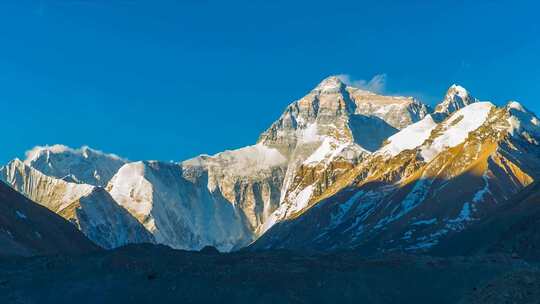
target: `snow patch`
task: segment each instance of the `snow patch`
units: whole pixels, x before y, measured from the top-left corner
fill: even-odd
[[[421,154],[424,159],[429,162],[445,149],[457,146],[465,141],[469,133],[477,129],[484,124],[491,110],[495,106],[489,102],[479,102],[468,105],[456,112],[445,121],[442,125],[442,133],[436,137],[430,145],[422,148]]]
[[[321,137],[318,133],[318,127],[317,123],[310,123],[303,129],[299,129],[300,135],[301,136],[298,136],[300,142],[304,143],[320,141]]]
[[[491,192],[489,189],[489,179],[487,175],[487,170],[482,176],[482,178],[485,184],[483,188],[477,192],[475,194],[472,200],[473,203],[478,203],[484,201],[485,194],[486,195],[491,194]]]
[[[118,160],[127,161],[116,154],[105,153],[99,150],[93,149],[87,146],[83,146],[79,148],[75,149],[64,145],[58,144],[54,145],[36,146],[25,153],[26,158],[24,162],[28,164],[40,157],[42,153],[46,153],[49,152],[55,154],[69,153],[76,154],[82,157],[87,157],[89,151],[96,154],[112,158]]]
[[[338,93],[344,85],[342,81],[339,76],[330,76],[323,80],[314,90],[316,92],[327,94],[334,93]]]
[[[324,161],[327,163],[331,162],[335,158],[340,155],[340,154],[350,143],[340,143],[328,137],[327,136],[317,150],[304,161],[304,164],[311,164],[318,163]]]
[[[424,143],[429,137],[432,131],[438,124],[433,119],[431,115],[428,115],[421,120],[405,128],[404,129],[388,138],[388,144],[381,148],[380,152],[391,156],[395,156],[405,150],[410,150],[416,148]]]
[[[437,222],[437,218],[431,218],[433,219],[425,220],[420,220],[416,222],[412,223],[412,225],[429,225],[433,224]]]
[[[294,198],[288,203],[282,204],[270,215],[259,229],[261,234],[265,232],[278,222],[296,212],[301,211],[307,207],[314,190],[315,189],[313,185],[309,185],[300,191],[296,194],[294,193],[288,196]]]
[[[405,248],[407,250],[413,251],[418,250],[422,250],[430,248],[439,243],[439,238],[447,234],[448,230],[444,228],[440,230],[430,234],[426,236],[423,236],[416,239],[420,242]]]
[[[357,201],[358,199],[364,195],[364,191],[360,190],[355,193],[344,203],[340,204],[338,209],[337,212],[331,215],[332,219],[331,220],[331,227],[334,227],[341,223],[341,221],[343,218]]]
[[[401,217],[409,212],[425,200],[429,192],[429,190],[434,180],[428,178],[422,177],[416,181],[413,188],[402,201],[400,205],[400,212],[392,216],[391,221],[395,220]]]
[[[471,210],[470,203],[466,202],[463,206],[462,209],[457,217],[457,218],[449,220],[448,222],[453,223],[458,223],[472,220],[471,215],[472,214]]]
[[[127,209],[138,218],[149,215],[153,207],[152,201],[153,193],[153,186],[149,181],[145,179],[145,164],[142,162],[134,162],[123,166],[112,179],[109,186],[111,195],[119,204]]]
[[[510,101],[507,106],[507,110],[510,114],[507,120],[510,125],[508,131],[512,136],[516,136],[521,135],[529,141],[538,144],[538,140],[540,137],[540,122],[538,118],[532,113],[528,111],[519,103],[515,101]]]
[[[218,166],[226,169],[226,171],[239,176],[247,176],[255,174],[262,170],[282,165],[286,163],[287,159],[276,149],[268,147],[262,143],[258,143],[258,144],[230,151],[222,152],[210,157],[206,156],[201,156],[182,162],[181,165],[189,167]]]
[[[16,210],[16,213],[15,211],[17,217],[21,219],[27,219],[27,216],[22,212],[18,210]]]
[[[307,207],[312,194],[313,194],[314,187],[315,186],[311,185],[299,192],[294,201],[291,205],[290,213],[292,213],[300,211]]]
[[[467,98],[469,95],[468,91],[463,87],[459,85],[455,84],[453,84],[450,88],[451,91],[458,96],[463,99]]]

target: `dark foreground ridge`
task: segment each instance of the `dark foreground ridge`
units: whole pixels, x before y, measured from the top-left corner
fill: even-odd
[[[79,254],[98,250],[98,247],[88,239],[73,225],[51,211],[31,201],[1,181],[0,182],[0,256],[23,256],[57,254]]]
[[[260,252],[240,252],[227,254],[181,251],[158,245],[130,245],[116,250],[96,252],[81,256],[56,255],[58,256],[5,259],[0,262],[0,303],[256,303],[359,303],[419,303],[504,303],[505,295],[492,286],[508,286],[515,303],[526,303],[539,298],[540,273],[536,266],[507,255],[491,255],[472,257],[437,258],[426,256],[401,255],[366,258],[357,253],[349,252],[303,255],[282,251]]]

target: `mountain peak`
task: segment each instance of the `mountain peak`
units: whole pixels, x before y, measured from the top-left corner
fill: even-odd
[[[506,107],[509,110],[516,110],[522,112],[528,112],[522,104],[517,101],[509,101]]]
[[[442,102],[437,105],[434,112],[435,113],[447,114],[448,115],[472,103],[477,102],[477,99],[470,95],[470,93],[463,87],[457,84],[452,84],[449,88]]]
[[[341,91],[345,86],[343,82],[338,76],[334,75],[326,78],[321,81],[313,91],[320,93],[327,94],[337,93]]]
[[[26,152],[25,164],[36,169],[44,174],[76,183],[83,183],[98,186],[105,186],[108,181],[121,166],[128,161],[114,154],[108,154],[91,148],[86,146],[76,149],[63,145],[53,145],[51,146],[37,146]]]
[[[92,155],[104,156],[105,157],[117,160],[121,160],[126,161],[120,157],[114,154],[107,154],[98,150],[93,149],[87,146],[86,145],[76,149],[64,145],[58,144],[53,145],[37,146],[26,152],[26,156],[25,163],[29,164],[37,160],[41,157],[49,157],[50,154],[65,154],[76,155],[84,158],[88,158]]]
[[[448,90],[447,94],[450,94],[457,95],[462,98],[466,98],[469,96],[469,92],[463,87],[460,85],[456,84],[452,84]]]
[[[536,145],[540,145],[540,121],[534,114],[530,112],[523,106],[519,102],[515,101],[509,101],[505,108],[508,114],[508,122],[510,125],[510,134],[523,137],[527,141]]]

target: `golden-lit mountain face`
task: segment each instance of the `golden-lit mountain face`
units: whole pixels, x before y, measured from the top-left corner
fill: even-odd
[[[384,96],[346,85],[336,75],[325,79],[305,96],[290,104],[279,118],[262,134],[254,145],[213,155],[203,155],[177,163],[153,161],[130,161],[86,147],[74,149],[59,145],[33,148],[25,161],[15,160],[0,169],[0,178],[26,196],[70,221],[94,242],[105,248],[113,248],[131,243],[153,242],[181,249],[200,249],[210,244],[222,251],[232,251],[249,245],[253,248],[280,248],[326,250],[357,248],[366,252],[405,251],[426,251],[491,214],[500,203],[536,180],[540,171],[540,124],[537,118],[517,102],[510,102],[506,107],[498,107],[489,102],[480,102],[461,86],[452,85],[434,110],[411,97]]]
[[[251,246],[255,248],[279,248],[325,250],[349,248],[357,248],[368,253],[392,251],[427,251],[446,238],[489,216],[498,205],[536,180],[540,173],[540,149],[538,145],[538,120],[515,102],[500,109],[489,103],[476,102],[465,106],[444,118],[432,128],[428,135],[418,146],[395,153],[384,147],[367,157],[319,196],[311,200],[312,207],[297,215],[295,219],[278,224]],[[390,141],[399,141],[400,133],[408,134],[406,127]],[[414,123],[409,128],[415,129]]]

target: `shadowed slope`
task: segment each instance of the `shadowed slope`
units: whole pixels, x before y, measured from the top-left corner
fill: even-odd
[[[468,230],[449,238],[433,249],[430,253],[444,256],[457,255],[466,255],[499,252],[513,254],[531,260],[540,261],[540,183],[536,182],[523,190],[508,200],[500,204],[497,209],[491,217],[482,220],[471,226]]]
[[[59,216],[45,208],[29,200],[2,182],[0,182],[0,255],[39,255],[60,253],[77,254],[99,249],[71,224],[66,221]]]

